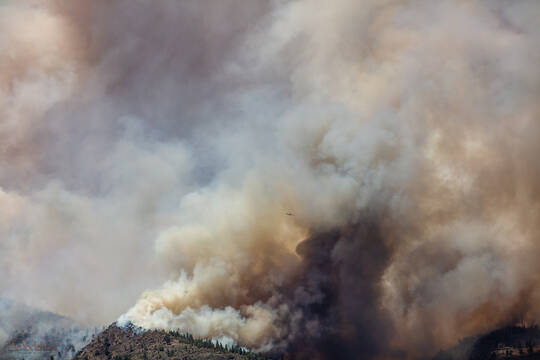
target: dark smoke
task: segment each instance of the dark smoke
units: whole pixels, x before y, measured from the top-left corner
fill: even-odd
[[[321,331],[317,336],[311,337],[298,336],[289,350],[295,357],[309,359],[323,358],[356,359],[360,356],[368,358],[383,354],[388,354],[391,337],[391,325],[389,316],[382,307],[381,302],[382,291],[380,282],[391,256],[390,244],[385,243],[381,227],[374,216],[367,216],[360,222],[345,226],[341,229],[317,234],[299,244],[297,251],[302,258],[305,278],[299,288],[303,288],[313,283],[316,288],[307,290],[318,295],[320,301],[304,305],[303,312],[308,320],[304,326],[309,326],[309,322],[318,321]],[[310,333],[303,330],[302,334]]]

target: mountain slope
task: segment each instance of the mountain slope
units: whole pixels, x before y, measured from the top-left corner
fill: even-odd
[[[210,341],[196,340],[189,336],[185,336],[175,332],[169,332],[158,330],[141,331],[132,327],[121,328],[113,324],[97,336],[72,359],[77,360],[86,360],[109,359],[122,360],[126,359],[135,360],[173,359],[192,360],[236,360],[265,359],[257,354],[247,352],[237,347],[233,349],[226,349],[219,346],[214,346]]]
[[[536,326],[528,327],[508,326],[480,336],[476,336],[463,339],[460,343],[453,347],[444,351],[439,352],[432,360],[479,360],[512,359],[540,359],[540,329]]]
[[[71,359],[75,352],[89,342],[92,336],[97,333],[97,329],[84,328],[72,320],[54,313],[37,309],[11,300],[0,298],[0,359],[4,360],[29,359],[50,359],[51,355],[56,360]]]

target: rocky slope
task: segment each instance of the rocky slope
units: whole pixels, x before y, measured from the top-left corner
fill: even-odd
[[[181,360],[237,360],[261,359],[265,358],[238,347],[230,348],[225,348],[220,345],[215,345],[208,341],[193,339],[192,337],[175,332],[167,332],[160,330],[141,331],[132,327],[119,327],[113,324],[97,336],[72,359],[77,360],[95,360],[99,359],[132,360],[174,359]]]

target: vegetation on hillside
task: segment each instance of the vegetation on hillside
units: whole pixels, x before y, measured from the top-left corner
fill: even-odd
[[[432,360],[484,360],[507,359],[540,359],[540,329],[537,325],[529,327],[521,326],[510,326],[502,328],[480,336],[471,337],[464,339],[457,345],[444,351],[440,351]]]
[[[98,335],[93,341],[75,355],[74,360],[94,360],[101,359],[124,360],[154,360],[161,359],[196,360],[265,360],[263,356],[236,345],[230,346],[204,339],[198,339],[189,334],[184,334],[177,331],[151,330],[143,331],[132,326],[119,327],[114,324]]]

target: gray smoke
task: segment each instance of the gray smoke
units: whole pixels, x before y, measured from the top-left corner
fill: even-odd
[[[225,338],[262,351],[288,352],[299,358],[356,358],[359,348],[367,358],[413,358],[430,353],[465,336],[524,319],[533,323],[540,316],[538,271],[540,168],[537,164],[540,106],[540,4],[535,1],[287,1],[155,2],[119,1],[7,1],[0,5],[0,221],[0,288],[10,297],[86,321],[108,322],[118,318],[146,328],[175,328],[202,337]]]

